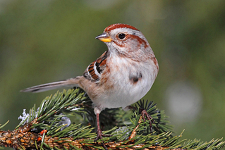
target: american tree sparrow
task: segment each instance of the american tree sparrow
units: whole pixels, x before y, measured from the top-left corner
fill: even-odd
[[[62,81],[54,82],[35,86],[22,90],[22,92],[41,92],[67,86],[72,87],[79,87],[83,89],[88,95],[93,102],[94,106],[94,111],[96,115],[97,123],[97,139],[102,138],[103,134],[100,128],[99,114],[106,108],[116,108],[120,107],[124,108],[136,102],[144,96],[150,89],[157,76],[159,68],[157,60],[147,40],[144,36],[139,30],[132,26],[125,24],[114,24],[107,27],[102,34],[95,38],[104,42],[107,46],[108,50],[103,53],[99,58],[90,64],[84,72],[82,76],[79,76]]]

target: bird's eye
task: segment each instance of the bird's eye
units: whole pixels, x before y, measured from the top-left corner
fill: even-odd
[[[119,33],[121,34],[118,34],[119,39],[124,39],[126,35],[123,33]]]

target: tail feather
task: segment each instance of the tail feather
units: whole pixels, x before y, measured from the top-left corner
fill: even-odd
[[[19,92],[30,92],[35,93],[42,92],[50,90],[57,89],[63,87],[72,87],[79,86],[78,83],[79,78],[72,78],[67,80],[61,81],[48,83],[35,86],[30,87],[22,90]]]

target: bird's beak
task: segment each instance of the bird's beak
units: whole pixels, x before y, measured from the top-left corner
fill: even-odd
[[[96,39],[98,39],[104,42],[111,42],[112,40],[106,33],[102,33],[102,34],[96,37]]]

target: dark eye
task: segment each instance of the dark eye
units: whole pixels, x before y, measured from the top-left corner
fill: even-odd
[[[119,39],[124,39],[126,35],[123,33],[121,33],[118,35]]]

